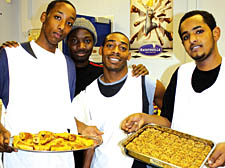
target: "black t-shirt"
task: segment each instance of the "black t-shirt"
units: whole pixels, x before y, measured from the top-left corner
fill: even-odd
[[[210,87],[214,84],[218,76],[221,64],[217,67],[209,71],[202,71],[196,68],[195,69],[192,75],[192,86],[194,91],[198,93],[200,93]],[[172,122],[174,106],[175,96],[176,92],[177,78],[178,68],[174,73],[172,77],[164,95],[163,104],[161,115],[161,116],[165,117],[171,122]]]
[[[123,86],[127,78],[127,75],[124,79],[117,83],[109,84],[108,85],[104,84],[99,80],[101,79],[98,79],[98,86],[100,91],[103,96],[107,97],[111,97],[117,94]]]
[[[89,62],[88,66],[81,68],[76,67],[76,85],[75,96],[81,92],[83,90],[89,85],[102,74],[103,74],[103,66],[92,62]]]
[[[81,92],[83,90],[89,85],[102,74],[103,74],[103,66],[99,64],[89,61],[89,62],[88,66],[80,68],[76,67],[76,85],[75,96]],[[83,164],[83,150],[74,152],[75,157],[76,167],[81,168]]]

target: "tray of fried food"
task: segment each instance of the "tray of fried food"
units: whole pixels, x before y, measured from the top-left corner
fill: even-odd
[[[122,146],[124,147],[125,153],[129,156],[134,158],[138,160],[157,167],[172,168],[199,168],[203,167],[213,150],[214,150],[215,146],[214,142],[194,136],[181,132],[165,127],[153,124],[149,124],[140,129],[136,132],[132,134],[122,142]]]
[[[94,148],[98,146],[102,143],[102,140],[96,137],[92,136],[84,136],[63,132],[65,133],[55,133],[48,131],[40,131],[39,133],[35,134],[30,133],[26,132],[20,132],[19,135],[13,136],[12,142],[12,146],[17,149],[19,150],[35,152],[68,152],[72,151],[83,150],[91,148]]]

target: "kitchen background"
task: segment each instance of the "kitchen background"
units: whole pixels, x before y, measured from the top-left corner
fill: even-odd
[[[167,52],[157,56],[143,56],[136,58],[137,54],[134,52],[132,55],[134,56],[129,63],[129,65],[136,63],[141,63],[147,66],[151,74],[160,79],[161,79],[166,87],[170,78],[176,67],[180,64],[190,61],[184,50],[178,35],[177,31],[179,20],[186,11],[197,9],[202,9],[211,12],[215,17],[218,25],[221,29],[221,37],[218,44],[221,55],[225,55],[225,47],[223,47],[225,40],[225,24],[223,16],[225,4],[225,0],[173,0],[173,49]],[[14,40],[20,42],[28,41],[29,33],[37,33],[41,26],[40,18],[41,12],[45,10],[47,5],[52,0],[0,0],[0,44],[4,42]],[[98,18],[99,22],[106,22],[110,20],[112,24],[111,25],[112,31],[120,31],[125,33],[129,38],[130,34],[130,1],[128,0],[69,0],[75,5],[77,10],[77,14],[81,15],[90,16]],[[97,54],[93,54],[92,60],[97,61],[101,61]],[[166,58],[160,56],[170,56]]]

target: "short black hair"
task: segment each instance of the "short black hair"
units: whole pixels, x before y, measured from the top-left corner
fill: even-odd
[[[130,50],[130,42],[128,37],[126,37],[128,36],[121,32],[112,32],[108,34],[107,34],[104,39],[102,44],[103,48],[106,42],[107,37],[112,34],[120,34],[124,36],[128,39],[128,46]]]
[[[70,5],[75,9],[73,10],[76,10],[73,4],[67,0],[53,0],[55,1],[51,1],[48,5],[46,11],[47,16],[51,10],[52,9],[54,8],[57,3],[62,2],[66,3]]]
[[[194,11],[187,12],[181,19],[179,25],[178,32],[181,39],[182,39],[181,34],[181,25],[184,21],[190,17],[197,15],[201,15],[203,19],[204,22],[208,25],[211,30],[212,30],[217,26],[216,23],[215,19],[212,14],[206,11],[200,10],[192,10]]]

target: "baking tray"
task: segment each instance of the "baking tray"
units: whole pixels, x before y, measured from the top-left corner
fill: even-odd
[[[95,143],[91,146],[84,148],[75,149],[71,150],[64,150],[56,151],[52,151],[46,150],[48,151],[42,150],[28,150],[17,148],[12,145],[13,139],[13,137],[10,138],[10,141],[9,146],[10,146],[15,149],[17,150],[29,152],[45,153],[56,153],[67,152],[71,152],[76,151],[85,150],[93,148],[95,148],[101,145],[103,141],[101,141],[103,140],[95,136],[88,136],[78,135],[81,137],[92,139],[94,142]]]
[[[205,165],[208,158],[214,149],[216,145],[213,141],[201,138],[194,136],[165,127],[153,124],[149,124],[140,129],[136,132],[132,134],[122,141],[122,145],[126,154],[131,157],[135,159],[156,167],[175,168],[180,168],[184,167],[191,168],[189,167],[197,168],[201,168]],[[145,132],[146,135],[149,134],[145,131],[149,130],[158,131],[153,133],[151,131],[151,137],[154,137],[155,134],[155,139],[152,140],[148,139],[149,143],[146,143],[148,146],[142,147],[146,152],[140,152],[134,147],[133,149],[127,146],[133,142],[134,146],[141,134],[143,137]],[[191,159],[195,157],[202,157],[197,161],[190,161],[189,166],[182,166],[189,163],[182,164],[178,163],[174,163],[174,161],[169,160],[172,158],[181,157],[180,161],[185,155],[185,160],[189,157]],[[168,135],[177,138],[171,143],[164,138],[163,138],[161,133],[165,133],[162,135]],[[164,151],[157,156],[153,156],[153,150],[158,151],[164,146],[164,148],[160,151]],[[154,146],[152,141],[159,144],[158,148],[153,149],[149,146]],[[184,146],[187,141],[192,142],[190,143],[193,148],[187,148],[190,146]],[[204,155],[197,155],[199,151],[195,151],[196,150],[204,150]],[[179,155],[175,153],[179,153],[185,152],[186,148],[192,150],[182,154],[184,155]],[[197,149],[197,145],[201,145],[201,148]],[[186,158],[185,154],[189,153]],[[166,159],[162,159],[163,155]],[[198,162],[196,166],[194,162]],[[160,142],[156,139],[160,139],[161,138]],[[157,134],[159,131],[161,135]],[[186,142],[183,145],[182,142]],[[172,149],[178,149],[173,151]],[[192,163],[191,165],[190,167],[190,163]],[[140,143],[140,138],[139,141]],[[175,148],[178,147],[180,148]]]

